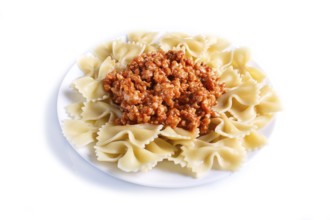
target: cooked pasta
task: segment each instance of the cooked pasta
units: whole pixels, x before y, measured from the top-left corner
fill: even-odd
[[[102,44],[89,54],[83,57],[78,61],[78,65],[82,72],[81,77],[72,82],[73,87],[85,101],[70,104],[65,108],[70,119],[64,120],[62,126],[64,134],[70,143],[78,147],[92,147],[98,160],[116,164],[119,169],[126,172],[148,171],[164,160],[169,161],[191,170],[196,177],[200,177],[212,169],[232,171],[240,167],[245,159],[247,152],[260,148],[266,144],[267,139],[259,130],[267,125],[281,108],[279,99],[273,89],[265,82],[266,77],[262,70],[251,61],[251,52],[245,48],[235,48],[226,40],[216,37],[199,35],[193,36],[182,33],[167,33],[160,36],[155,32],[135,32],[128,34],[127,41],[122,39],[110,41]],[[110,88],[108,93],[104,88],[104,80],[108,74],[113,72],[118,74],[142,54],[160,51],[183,51],[186,58],[191,60],[189,64],[200,63],[209,66],[224,85],[224,94],[217,96],[216,102],[208,116],[207,130],[199,129],[198,124],[192,130],[184,129],[188,126],[170,126],[165,123],[157,124],[157,120],[149,120],[153,123],[133,123],[135,120],[128,120],[129,124],[122,124],[118,123],[123,116],[122,107],[117,104],[120,100],[112,100],[111,91],[115,91]],[[117,96],[117,99],[128,99],[137,98],[125,93],[123,97]],[[136,108],[134,115],[138,115],[145,110]],[[134,117],[129,113],[125,113],[127,118]],[[117,91],[128,89],[124,86]],[[137,67],[134,71],[143,71]],[[139,86],[133,83],[126,85]],[[156,113],[148,112],[151,116]],[[168,92],[172,90],[163,90]]]

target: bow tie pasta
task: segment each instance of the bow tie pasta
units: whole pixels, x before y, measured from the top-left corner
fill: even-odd
[[[212,169],[232,171],[240,167],[248,152],[266,145],[267,139],[259,130],[267,125],[281,108],[279,99],[274,91],[266,82],[266,76],[251,60],[250,51],[245,48],[235,48],[227,41],[218,37],[198,35],[194,36],[181,33],[168,33],[161,35],[155,32],[136,32],[127,34],[127,40],[122,39],[110,41],[102,44],[89,54],[79,59],[78,65],[82,72],[81,76],[72,83],[72,89],[82,96],[81,102],[72,103],[65,108],[69,118],[63,121],[62,126],[64,135],[73,146],[80,147],[89,147],[94,151],[98,160],[110,163],[116,163],[119,169],[126,172],[148,171],[165,160],[191,170],[195,177],[202,176]]]

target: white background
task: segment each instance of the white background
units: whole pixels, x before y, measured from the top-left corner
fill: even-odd
[[[330,130],[329,125],[330,67],[330,18],[329,7],[325,1],[212,1],[207,0],[186,2],[177,0],[157,1],[64,1],[0,1],[0,91],[1,145],[0,168],[0,219],[127,219],[131,218],[158,219],[293,219],[301,220],[318,219],[330,219],[330,181],[329,177],[330,159]],[[226,180],[194,188],[167,190],[137,186],[114,179],[90,166],[79,158],[62,136],[56,116],[56,97],[60,83],[68,69],[78,56],[99,42],[114,34],[137,29],[148,30],[157,28],[163,30],[191,30],[203,33],[211,32],[225,37],[238,44],[250,47],[257,62],[264,68],[283,102],[284,110],[279,114],[276,126],[267,146],[242,169]]]

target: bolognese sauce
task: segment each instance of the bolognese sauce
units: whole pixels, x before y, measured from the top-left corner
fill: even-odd
[[[123,70],[119,71],[115,70],[107,75],[103,82],[103,86],[105,91],[109,92],[111,98],[115,104],[119,105],[123,115],[114,122],[122,125],[129,124],[141,124],[143,123],[162,124],[173,128],[178,127],[191,131],[199,127],[201,135],[207,133],[211,118],[219,116],[212,110],[212,106],[216,105],[216,101],[224,92],[224,85],[215,71],[210,67],[202,63],[195,62],[191,59],[185,56],[185,52],[171,50],[167,52],[161,51],[142,54],[133,59]]]

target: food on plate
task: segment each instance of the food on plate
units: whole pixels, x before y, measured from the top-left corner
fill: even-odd
[[[92,147],[99,161],[106,161],[110,163],[116,163],[119,169],[128,172],[148,171],[165,160],[190,169],[198,178],[212,169],[233,171],[240,167],[249,151],[257,149],[266,144],[266,138],[259,130],[268,125],[280,107],[279,99],[271,87],[267,84],[265,74],[251,61],[250,52],[245,48],[236,48],[222,38],[200,35],[192,36],[180,33],[135,32],[128,34],[127,38],[113,40],[100,45],[93,51],[80,59],[78,63],[83,75],[73,82],[73,88],[83,97],[83,101],[67,105],[66,110],[70,119],[64,120],[62,126],[64,134],[70,143],[78,147]]]

